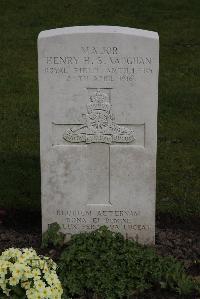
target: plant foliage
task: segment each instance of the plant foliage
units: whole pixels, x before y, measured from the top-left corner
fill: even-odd
[[[59,224],[55,222],[50,224],[47,231],[43,234],[42,239],[42,248],[46,248],[50,246],[58,247],[62,247],[65,238],[65,234],[64,234],[58,230],[60,230],[60,228]]]
[[[191,277],[187,276],[181,263],[177,262],[173,257],[159,257],[153,249],[143,246],[131,240],[125,240],[121,234],[112,232],[103,226],[98,230],[88,233],[83,233],[72,236],[71,240],[68,244],[67,248],[62,253],[59,264],[59,275],[64,291],[63,299],[75,296],[81,296],[89,292],[107,299],[113,299],[125,297],[135,294],[139,294],[148,289],[155,288],[167,289],[180,294],[189,294],[198,289]]]

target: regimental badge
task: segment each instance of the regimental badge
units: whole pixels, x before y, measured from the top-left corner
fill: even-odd
[[[86,105],[87,113],[83,115],[84,123],[78,127],[70,128],[65,131],[63,135],[64,140],[73,143],[78,143],[82,142],[89,143],[105,143],[109,144],[114,143],[129,143],[134,141],[135,139],[133,130],[117,124],[116,125],[114,116],[111,111],[112,107],[108,99],[108,95],[104,93],[99,89],[90,97],[90,102]]]

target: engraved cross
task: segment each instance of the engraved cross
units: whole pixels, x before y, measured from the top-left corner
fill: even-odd
[[[111,198],[110,175],[111,177],[111,148],[117,144],[134,144],[138,141],[135,135],[135,127],[137,129],[137,125],[132,129],[133,125],[119,125],[115,122],[115,118],[112,112],[111,97],[111,88],[102,88],[100,89],[94,88],[87,90],[91,95],[87,104],[85,114],[83,114],[83,123],[79,125],[72,125],[65,130],[63,130],[62,139],[65,145],[76,144],[84,145],[86,148],[86,155],[85,159],[86,163],[86,168],[85,170],[87,183],[88,197],[87,205],[101,205],[108,206],[112,205]]]

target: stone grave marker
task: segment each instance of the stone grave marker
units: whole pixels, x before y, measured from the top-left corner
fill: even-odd
[[[69,237],[73,234],[96,229],[102,225],[106,225],[113,231],[120,232],[126,237],[135,239],[141,243],[154,243],[155,227],[155,204],[156,170],[158,79],[159,57],[159,43],[157,33],[138,29],[109,26],[82,26],[49,30],[41,32],[38,39],[40,118],[41,183],[42,181],[42,223],[44,232],[50,223],[57,222],[61,225],[62,230]]]

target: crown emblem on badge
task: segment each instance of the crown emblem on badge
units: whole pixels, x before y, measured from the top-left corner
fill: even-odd
[[[94,110],[100,110],[108,112],[110,112],[111,108],[111,106],[108,100],[108,98],[107,94],[103,93],[102,93],[100,89],[97,89],[96,93],[94,95],[90,97],[90,102],[91,103],[87,104],[87,109],[88,113],[90,113]]]

